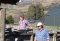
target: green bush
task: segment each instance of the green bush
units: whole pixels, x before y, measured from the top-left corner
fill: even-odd
[[[13,24],[14,22],[12,15],[9,15],[6,19],[6,24]]]

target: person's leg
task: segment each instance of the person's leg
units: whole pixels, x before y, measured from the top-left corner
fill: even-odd
[[[23,41],[23,38],[21,37],[19,37],[17,41]]]
[[[22,34],[28,32],[25,30],[20,30],[19,34]],[[18,38],[18,41],[24,41],[25,38],[21,36],[21,37]]]
[[[20,30],[20,33],[27,33],[27,31],[25,30]]]

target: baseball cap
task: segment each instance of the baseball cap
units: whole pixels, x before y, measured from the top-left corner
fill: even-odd
[[[43,25],[42,22],[40,22],[36,25],[39,26]]]

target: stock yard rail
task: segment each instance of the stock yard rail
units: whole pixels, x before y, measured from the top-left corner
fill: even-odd
[[[20,41],[17,39],[22,38],[23,38],[23,41],[33,41],[35,34],[33,31],[33,29],[28,29],[26,33],[20,33],[20,31],[13,31],[9,30],[11,31],[6,30],[5,33],[5,41],[8,39],[11,41]],[[57,31],[49,31],[50,39],[50,41],[60,41],[60,30],[59,32]],[[15,28],[15,30],[16,30],[16,29]],[[25,39],[24,40],[24,38],[25,38]],[[22,41],[22,40],[21,39],[21,41]]]

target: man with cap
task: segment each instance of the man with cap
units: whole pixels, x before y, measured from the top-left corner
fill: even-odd
[[[35,33],[35,36],[34,41],[50,41],[50,39],[48,31],[43,28],[43,26],[42,22],[40,22],[37,24],[37,28],[38,28]]]

